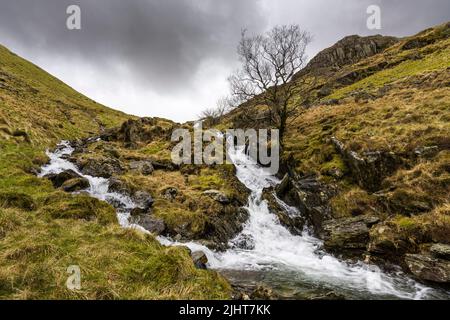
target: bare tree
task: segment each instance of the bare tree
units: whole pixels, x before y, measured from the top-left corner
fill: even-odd
[[[208,108],[202,111],[199,117],[201,119],[205,121],[206,121],[207,125],[211,125],[209,126],[215,125],[219,123],[221,117],[222,117],[233,109],[235,106],[232,99],[229,97],[222,97],[217,101],[216,105],[217,106],[212,108]]]
[[[288,120],[295,112],[296,106],[292,105],[292,101],[295,94],[297,84],[291,79],[303,67],[306,59],[305,51],[312,38],[308,32],[302,31],[298,25],[278,26],[263,35],[247,36],[244,30],[238,48],[238,54],[243,67],[229,78],[233,96],[244,102],[251,100],[256,104],[265,105],[269,108],[269,117],[271,121],[279,130],[280,138],[282,144]]]

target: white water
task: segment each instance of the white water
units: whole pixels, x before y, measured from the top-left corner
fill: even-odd
[[[261,197],[263,189],[280,182],[245,155],[242,149],[229,150],[230,157],[236,167],[238,179],[251,190],[247,208],[250,216],[241,233],[230,242],[231,249],[222,253],[212,251],[206,247],[193,242],[187,243],[177,243],[168,238],[158,237],[159,241],[165,245],[183,245],[188,247],[192,250],[202,250],[208,256],[210,268],[224,270],[250,270],[275,273],[287,277],[287,282],[301,279],[300,283],[306,283],[346,292],[348,298],[361,297],[373,299],[380,298],[399,298],[403,299],[448,298],[447,294],[424,286],[401,274],[385,274],[378,267],[361,263],[353,265],[347,264],[320,250],[322,243],[306,231],[300,236],[293,235],[284,227],[280,224],[276,216],[270,213],[266,201],[262,201]],[[108,188],[109,180],[84,175],[71,163],[61,157],[72,154],[73,150],[67,142],[63,142],[56,152],[47,152],[51,160],[50,164],[42,168],[41,176],[51,173],[59,173],[65,170],[71,169],[89,180],[91,186],[87,192],[92,196],[102,200],[120,204],[117,210],[120,224],[124,227],[143,228],[128,223],[129,211],[136,206],[130,198],[116,193],[109,193]],[[290,208],[295,213],[296,209]]]

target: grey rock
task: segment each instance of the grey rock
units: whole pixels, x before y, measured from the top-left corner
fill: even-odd
[[[140,225],[146,230],[154,234],[159,235],[163,234],[166,229],[166,226],[164,220],[154,217],[150,215],[136,215],[130,217],[130,223]]]
[[[137,191],[133,196],[132,198],[138,208],[145,210],[143,211],[148,211],[152,206],[154,202],[154,201],[151,195],[148,193],[144,191]]]
[[[89,188],[90,184],[88,180],[86,178],[80,177],[81,178],[76,178],[69,180],[65,181],[61,187],[65,192],[71,192],[80,191]]]
[[[178,189],[174,187],[168,187],[162,191],[162,196],[166,199],[172,201],[175,199],[178,194]]]
[[[430,251],[434,257],[443,259],[448,260],[450,260],[450,245],[444,244],[435,244],[431,246]]]
[[[413,275],[422,280],[430,281],[438,283],[450,283],[450,262],[445,260],[438,259],[424,255],[418,254],[407,254],[405,257],[405,261],[407,266]]]
[[[378,191],[384,178],[395,172],[403,163],[402,158],[391,152],[364,152],[363,154],[359,154],[349,149],[340,141],[335,136],[331,140],[337,150],[342,156],[350,170],[350,173],[357,182],[359,186],[369,191],[374,192]]]
[[[323,225],[323,239],[325,240],[324,244],[325,248],[334,250],[345,249],[366,249],[369,240],[369,228],[378,223],[380,219],[374,216],[361,216],[357,217],[325,221]]]
[[[230,202],[229,198],[223,193],[217,190],[208,190],[204,192],[203,193],[203,194],[222,204],[229,204]]]
[[[137,172],[142,174],[145,175],[149,175],[153,173],[154,169],[151,161],[147,160],[142,160],[140,161],[133,161],[129,163],[129,167],[131,171]]]
[[[82,178],[81,175],[77,174],[75,171],[71,170],[67,170],[57,174],[50,174],[45,176],[45,178],[49,179],[52,183],[55,188],[57,188],[61,187],[64,183],[65,182],[69,180],[78,178]]]
[[[191,256],[195,266],[199,269],[207,269],[208,258],[207,258],[206,254],[202,251],[196,251],[191,253]]]

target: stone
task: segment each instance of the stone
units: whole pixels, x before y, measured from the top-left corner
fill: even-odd
[[[154,168],[151,161],[147,160],[142,160],[140,161],[133,161],[129,163],[129,167],[131,171],[137,172],[144,175],[149,175],[153,173],[154,169]]]
[[[437,259],[429,256],[418,254],[407,254],[405,257],[405,262],[408,268],[413,275],[422,280],[430,281],[438,283],[443,283],[447,284],[450,283],[450,262],[445,260]]]
[[[130,196],[131,194],[131,189],[129,185],[128,185],[123,181],[118,178],[113,176],[109,180],[109,184],[108,191],[111,192],[119,193],[120,194]]]
[[[361,216],[357,217],[325,221],[323,225],[323,236],[325,248],[334,250],[345,249],[366,249],[368,243],[370,239],[369,236],[369,228],[380,221],[379,217],[371,216]]]
[[[276,299],[276,295],[273,293],[272,289],[265,286],[262,286],[260,285],[251,293],[250,298],[253,300],[272,300]]]
[[[55,188],[57,188],[61,187],[64,183],[65,182],[72,179],[81,178],[81,175],[72,170],[67,170],[57,174],[49,174],[44,177],[48,179],[52,182],[52,183]]]
[[[150,210],[150,209],[153,205],[154,201],[151,195],[148,193],[144,191],[138,191],[133,195],[132,199],[135,203],[137,207],[146,211]]]
[[[229,204],[230,202],[229,198],[223,193],[217,190],[208,190],[204,192],[203,193],[203,194],[222,204]]]
[[[83,190],[89,188],[90,184],[88,180],[86,178],[80,177],[82,178],[76,178],[65,181],[61,187],[65,192],[74,192]]]
[[[450,260],[450,245],[444,244],[433,244],[430,249],[431,254],[435,257],[447,260]]]
[[[174,187],[168,187],[162,191],[162,196],[166,199],[171,201],[175,200],[175,199],[178,194],[178,189]]]
[[[160,235],[164,233],[166,229],[166,226],[164,220],[154,217],[150,215],[134,215],[136,216],[131,216],[129,221],[133,224],[136,224],[142,227],[146,230],[156,235]]]
[[[207,258],[206,254],[202,251],[196,251],[191,253],[191,256],[195,266],[199,269],[207,269],[208,258]]]
[[[375,192],[380,190],[381,184],[385,178],[395,172],[403,163],[402,158],[391,152],[382,152],[378,151],[372,152],[366,152],[359,154],[349,149],[340,141],[336,137],[332,137],[331,140],[337,150],[341,155],[349,168],[352,176],[357,182],[359,186],[371,192]]]
[[[121,163],[118,159],[112,158],[105,158],[101,159],[88,159],[84,161],[82,160],[77,162],[83,174],[92,176],[97,177],[109,178],[114,175],[120,175],[124,173],[123,167]]]

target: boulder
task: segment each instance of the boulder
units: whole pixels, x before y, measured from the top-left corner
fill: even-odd
[[[371,192],[375,192],[380,190],[382,181],[388,176],[392,175],[403,163],[403,160],[393,152],[384,152],[379,151],[371,152],[365,152],[360,154],[347,148],[343,143],[333,136],[331,140],[332,141],[336,149],[341,155],[349,168],[351,174],[359,186]]]
[[[109,178],[114,175],[119,175],[124,173],[123,167],[121,163],[118,159],[112,158],[104,158],[102,159],[93,159],[81,160],[77,162],[83,174],[92,176],[97,177]]]
[[[172,201],[177,197],[178,193],[178,189],[174,187],[168,187],[163,190],[161,194],[165,199]]]
[[[301,234],[303,230],[306,223],[307,223],[306,219],[297,208],[289,206],[282,202],[278,200],[276,194],[272,188],[265,188],[263,192],[262,198],[267,201],[268,207],[271,213],[275,213],[278,218],[280,223],[288,229],[293,234],[297,235]]]
[[[371,216],[358,216],[360,217],[338,219],[336,220],[330,220],[323,223],[323,236],[325,248],[332,250],[349,249],[360,249],[365,250],[369,241],[369,229],[380,221],[379,217]]]
[[[154,168],[151,161],[147,160],[142,160],[140,161],[133,161],[129,163],[129,168],[131,171],[139,173],[145,175],[149,175],[153,173],[154,169]]]
[[[202,193],[207,196],[220,203],[225,205],[230,203],[230,201],[228,197],[223,193],[217,190],[208,190]]]
[[[164,220],[154,217],[150,215],[144,215],[146,214],[142,215],[139,215],[131,216],[129,220],[130,224],[136,224],[142,227],[146,230],[156,235],[160,235],[163,234],[166,229],[166,226]]]
[[[154,202],[153,198],[150,194],[144,191],[138,191],[133,195],[132,199],[135,203],[137,207],[145,211],[149,211],[152,206]]]
[[[83,190],[89,188],[90,184],[88,180],[86,178],[80,177],[81,178],[76,178],[65,181],[61,187],[65,192],[74,192]]]
[[[297,209],[302,215],[305,221],[297,221],[302,224],[306,222],[308,225],[312,226],[317,235],[319,234],[322,228],[323,222],[332,218],[332,211],[328,201],[335,195],[335,191],[331,185],[327,185],[319,182],[315,176],[307,176],[303,177],[293,176],[285,176],[280,184],[275,189],[277,197],[288,205]],[[282,221],[285,219],[279,219]]]
[[[446,260],[450,260],[450,245],[444,244],[435,244],[431,246],[430,251],[433,256],[437,258],[445,259]]]
[[[191,253],[191,256],[195,266],[199,269],[207,269],[208,258],[207,258],[206,254],[202,251],[196,251]]]
[[[57,174],[49,174],[44,177],[48,179],[52,182],[52,183],[55,188],[58,188],[62,186],[65,182],[69,180],[78,178],[82,178],[79,174],[72,170],[67,170]]]
[[[125,195],[130,196],[132,192],[130,187],[128,184],[116,177],[111,177],[109,180],[109,186],[108,190],[109,192],[113,192]]]
[[[407,266],[411,273],[418,278],[422,280],[435,282],[440,283],[450,283],[450,261],[444,260],[439,259],[424,255],[418,254],[407,254],[405,257],[405,262]]]

